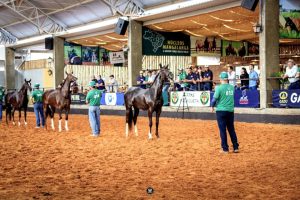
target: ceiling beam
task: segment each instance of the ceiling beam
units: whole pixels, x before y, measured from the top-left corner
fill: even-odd
[[[63,8],[59,9],[55,9],[54,11],[47,13],[48,16],[64,11],[78,6],[88,3],[95,1],[93,0],[86,0],[76,3],[73,4],[69,6],[67,6]],[[3,26],[3,28],[4,28],[15,25],[23,23],[27,21],[26,18],[25,20],[17,21]],[[34,20],[34,18],[31,18],[29,19]],[[1,1],[3,0],[0,0]]]
[[[59,32],[66,31],[66,29],[64,25],[62,25],[55,20],[43,11],[30,2],[28,1],[24,1],[4,0],[0,0],[0,4],[1,4],[6,7],[13,11],[29,22],[36,26],[40,33],[40,34],[45,33],[50,34],[54,34]],[[30,16],[27,15],[29,14]]]
[[[17,40],[17,38],[9,32],[2,28],[0,28],[0,44],[14,44]]]
[[[134,17],[143,15],[145,12],[146,11],[133,0],[100,0],[103,2],[108,5],[111,9],[113,14],[115,15],[117,13],[122,16]]]

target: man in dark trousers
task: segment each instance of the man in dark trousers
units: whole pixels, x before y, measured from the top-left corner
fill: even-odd
[[[228,83],[228,74],[225,72],[221,72],[219,76],[221,84],[218,86],[216,88],[211,105],[212,111],[213,113],[215,105],[216,107],[216,113],[218,125],[220,132],[221,141],[222,153],[228,153],[229,151],[227,140],[227,136],[226,129],[226,127],[228,131],[233,145],[233,152],[238,154],[239,150],[239,146],[234,126],[234,86],[229,84]]]
[[[40,126],[41,124],[43,129],[45,125],[45,119],[43,109],[43,101],[42,97],[43,95],[43,91],[39,89],[40,85],[41,84],[37,83],[35,84],[34,85],[34,91],[32,93],[32,101],[34,105],[34,111],[36,118],[36,127],[34,128],[40,128]]]

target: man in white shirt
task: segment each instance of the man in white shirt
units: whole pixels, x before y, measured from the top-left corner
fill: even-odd
[[[118,83],[116,79],[115,80],[114,75],[110,75],[109,77],[110,79],[108,81],[108,92],[114,92],[116,93],[118,89]]]
[[[298,68],[294,61],[291,59],[289,59],[287,63],[286,73],[281,77],[284,79],[288,78],[288,79],[290,83],[290,87],[289,85],[288,90],[300,89],[300,82],[298,77],[296,77],[298,70]]]
[[[230,66],[228,68],[228,76],[229,84],[234,86],[235,88],[236,84],[236,74],[234,70],[233,72],[233,68],[234,67]]]

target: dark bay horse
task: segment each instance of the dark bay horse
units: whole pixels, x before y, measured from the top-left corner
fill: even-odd
[[[24,111],[24,122],[26,126],[27,124],[27,120],[26,122],[28,104],[29,100],[28,101],[27,90],[28,90],[32,91],[31,84],[31,78],[28,82],[25,78],[25,83],[24,83],[19,91],[8,92],[6,96],[5,95],[6,113],[6,122],[8,125],[8,116],[10,121],[11,119],[11,115],[13,119],[13,123],[15,126],[14,115],[15,110],[18,110],[19,112],[19,119],[18,123],[19,127],[21,124],[20,120],[21,116],[21,111],[23,107]]]
[[[59,132],[61,132],[61,127],[62,111],[65,111],[65,130],[68,131],[68,115],[70,110],[71,98],[70,86],[73,81],[74,83],[77,79],[76,77],[71,74],[73,73],[67,73],[66,71],[67,76],[64,80],[61,88],[54,89],[48,90],[43,94],[43,104],[45,115],[45,124],[47,128],[47,124],[46,121],[49,114],[51,118],[51,127],[54,131],[54,123],[53,116],[54,118],[55,109],[59,109]]]
[[[173,73],[169,72],[168,65],[163,67],[160,64],[160,70],[150,88],[144,89],[136,87],[132,87],[126,92],[124,96],[126,111],[126,137],[128,137],[128,132],[132,127],[132,120],[135,127],[135,132],[136,136],[138,136],[136,123],[139,112],[140,109],[148,111],[149,125],[150,130],[148,135],[149,139],[152,139],[152,131],[151,133],[152,125],[152,117],[154,110],[156,113],[156,137],[159,138],[158,128],[159,124],[159,119],[161,112],[163,103],[162,92],[164,82],[168,80],[168,79],[173,80]],[[132,108],[132,106],[134,110],[134,114]]]

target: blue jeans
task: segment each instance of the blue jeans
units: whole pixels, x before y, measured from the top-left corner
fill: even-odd
[[[35,103],[34,104],[34,111],[36,118],[36,126],[39,127],[40,125],[40,120],[42,123],[43,128],[45,125],[45,121],[43,109],[43,103],[39,102]]]
[[[300,89],[300,81],[299,80],[295,82],[290,84],[288,88],[288,90]]]
[[[207,83],[209,82],[205,83],[204,84],[204,89],[203,87],[204,91],[210,90],[209,91],[213,90],[212,89],[212,83]]]
[[[216,112],[218,125],[220,132],[221,142],[221,146],[223,150],[224,151],[228,151],[228,147],[227,138],[226,127],[228,131],[233,145],[234,150],[237,149],[238,149],[239,145],[238,143],[236,134],[234,126],[234,112],[222,111],[218,111]]]
[[[257,86],[249,86],[249,90],[257,90]]]
[[[168,90],[170,86],[169,84],[165,85],[164,85],[162,90],[163,100],[163,106],[168,106],[169,104],[168,99],[169,101],[169,95]]]
[[[92,134],[96,136],[100,134],[100,110],[99,106],[89,106],[89,120],[92,131]]]
[[[0,122],[2,119],[2,102],[0,102]]]

